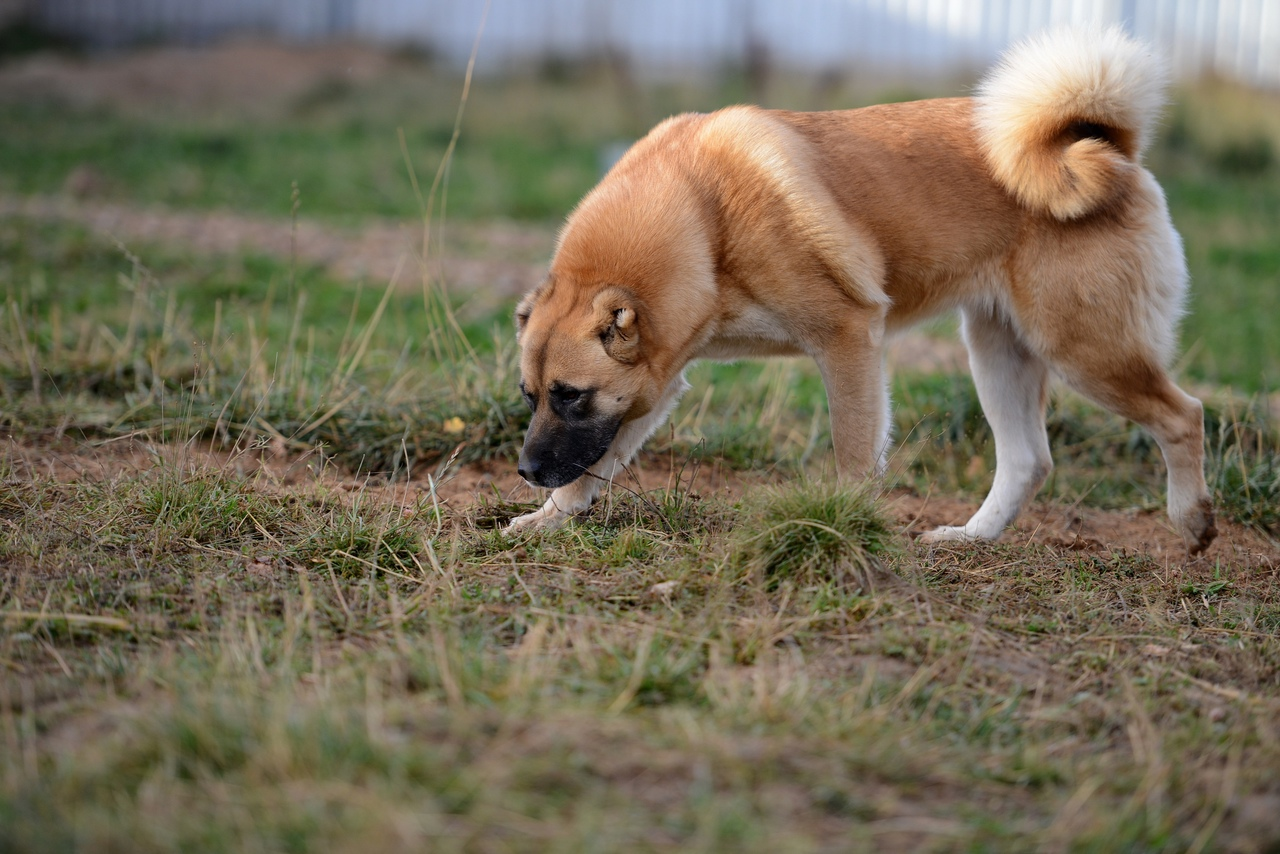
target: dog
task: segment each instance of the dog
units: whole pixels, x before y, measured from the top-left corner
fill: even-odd
[[[1116,29],[1052,30],[1012,46],[971,96],[882,105],[847,111],[792,112],[744,106],[668,118],[632,147],[567,217],[545,279],[516,308],[523,396],[532,414],[517,468],[531,485],[553,489],[542,508],[512,520],[509,529],[551,527],[586,509],[669,414],[687,387],[683,371],[692,360],[804,355],[816,361],[827,393],[837,469],[841,480],[856,481],[882,471],[889,438],[889,405],[883,357],[885,336],[943,312],[959,311],[975,385],[995,440],[996,468],[991,492],[966,524],[927,531],[924,541],[996,540],[1039,489],[1053,468],[1044,418],[1050,375],[1155,435],[1167,464],[1169,513],[1192,555],[1206,549],[1217,533],[1203,471],[1203,405],[1175,385],[1165,367],[1173,357],[1188,278],[1182,247],[1159,186],[1140,160],[1163,102],[1167,73],[1148,48]]]

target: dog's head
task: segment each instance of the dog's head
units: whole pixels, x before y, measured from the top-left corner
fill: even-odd
[[[561,232],[546,281],[522,301],[515,314],[521,350],[522,391],[533,414],[519,461],[519,473],[533,485],[555,488],[574,482],[603,457],[624,425],[653,411],[687,361],[691,341],[706,325],[716,301],[703,198],[680,166],[667,136],[687,133],[692,117],[670,120],[639,142],[577,206]]]
[[[533,414],[517,467],[521,476],[532,485],[555,488],[573,482],[606,453],[622,425],[649,410],[651,383],[640,358],[645,308],[635,293],[621,286],[608,286],[592,291],[557,284],[554,276],[523,300],[516,311],[517,336],[521,346],[522,393]]]

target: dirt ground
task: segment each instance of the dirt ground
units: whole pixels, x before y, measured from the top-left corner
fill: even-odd
[[[277,454],[269,450],[217,449],[204,445],[162,446],[137,437],[92,442],[64,436],[37,442],[9,442],[0,447],[0,458],[7,461],[15,478],[29,472],[66,481],[106,479],[138,475],[158,465],[174,465],[189,469],[211,468],[253,478],[260,487],[295,491],[319,485],[339,493],[362,491],[365,495],[409,506],[420,500],[433,500],[454,511],[464,511],[483,500],[538,502],[545,493],[524,485],[511,463],[493,462],[441,469],[421,468],[408,479],[391,483],[325,466],[313,455]],[[1254,530],[1219,519],[1219,537],[1206,553],[1191,560],[1163,510],[1107,510],[1036,500],[1021,516],[1002,541],[1017,544],[1036,544],[1102,555],[1120,552],[1145,553],[1173,571],[1191,562],[1211,566],[1218,563],[1243,571],[1273,571],[1280,567],[1280,543]],[[612,489],[618,493],[680,488],[700,497],[733,500],[782,481],[778,474],[736,471],[711,460],[699,464],[648,451]],[[908,538],[938,525],[961,523],[977,509],[980,497],[918,495],[904,488],[886,494],[886,507]]]

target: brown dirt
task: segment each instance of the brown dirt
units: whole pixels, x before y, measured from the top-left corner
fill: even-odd
[[[9,463],[15,475],[38,474],[68,481],[138,475],[160,464],[196,468],[208,467],[256,479],[269,488],[298,489],[317,484],[338,492],[363,491],[386,500],[408,503],[433,496],[445,507],[461,512],[484,499],[539,502],[543,493],[524,484],[510,463],[488,462],[440,470],[420,469],[407,481],[389,483],[377,478],[357,477],[332,466],[322,466],[314,456],[279,453],[270,449],[222,450],[199,444],[161,446],[139,437],[90,443],[66,436],[22,444],[12,440],[0,447],[0,459]],[[1163,511],[1098,509],[1038,500],[1022,514],[1015,526],[1006,532],[1003,542],[1026,545],[1035,544],[1095,554],[1130,552],[1146,554],[1168,567],[1228,565],[1239,570],[1271,571],[1280,566],[1280,543],[1260,532],[1219,519],[1219,537],[1206,553],[1191,560]],[[681,458],[647,452],[612,489],[637,493],[672,488],[684,489],[704,498],[718,497],[733,500],[781,479],[775,473],[734,471],[713,460],[697,466]],[[887,508],[909,537],[939,525],[963,523],[977,508],[978,500],[960,497],[922,495],[898,488],[887,495]],[[965,548],[945,544],[938,549]]]
[[[1009,543],[1046,545],[1089,553],[1108,553],[1120,551],[1145,553],[1168,566],[1179,566],[1189,563],[1212,565],[1218,561],[1241,570],[1260,569],[1270,570],[1280,566],[1280,543],[1259,532],[1225,520],[1218,520],[1219,536],[1204,554],[1189,560],[1181,538],[1162,510],[1106,510],[1059,503],[1037,501],[1027,508],[1002,540]],[[963,524],[981,502],[965,498],[920,496],[901,490],[893,494],[890,501],[891,512],[915,534],[940,525]],[[964,546],[941,546],[938,548],[960,548]]]

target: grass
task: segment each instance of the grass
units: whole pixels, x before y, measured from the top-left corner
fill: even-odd
[[[38,431],[58,425],[112,436],[142,428],[177,440],[202,436],[253,443],[274,442],[291,449],[319,451],[355,468],[389,473],[439,461],[461,445],[463,461],[510,453],[519,442],[519,397],[509,380],[514,369],[511,336],[490,313],[462,324],[439,292],[429,287],[416,296],[391,288],[362,294],[314,269],[294,269],[287,261],[251,256],[220,260],[146,249],[146,265],[131,250],[109,247],[81,232],[14,218],[0,225],[0,260],[8,274],[0,389],[7,406],[0,422],[20,431]],[[461,356],[460,348],[486,355],[485,363]],[[450,323],[471,337],[462,346]]]
[[[326,81],[263,114],[156,112],[77,104],[58,99],[0,99],[0,121],[13,130],[0,141],[0,190],[10,193],[57,192],[77,167],[91,168],[105,197],[175,206],[224,207],[242,211],[289,216],[293,181],[302,189],[308,215],[355,223],[371,215],[414,219],[420,212],[401,151],[400,133],[417,174],[432,175],[453,134],[459,81],[418,63],[406,63],[372,89]],[[599,147],[624,134],[609,81],[550,87],[536,78],[528,84],[479,79],[464,127],[467,143],[458,149],[449,184],[449,211],[454,217],[560,218],[598,177]]]
[[[1191,355],[1183,358],[1191,375],[1217,383],[1232,385],[1247,393],[1275,391],[1278,380],[1275,367],[1280,356],[1271,322],[1280,312],[1275,291],[1259,285],[1280,275],[1280,259],[1273,237],[1280,228],[1280,198],[1275,177],[1280,169],[1280,123],[1273,93],[1254,93],[1219,82],[1207,82],[1182,90],[1168,111],[1166,125],[1150,156],[1151,166],[1165,188],[1175,226],[1182,234],[1193,285],[1182,337]]]
[[[1270,532],[1280,531],[1280,449],[1276,441],[1276,429],[1271,414],[1253,407],[1242,411],[1211,412],[1209,418],[1210,434],[1207,441],[1209,448],[1208,479],[1216,499],[1228,517]]]
[[[269,448],[316,454],[353,470],[391,475],[438,465],[449,457],[461,463],[512,456],[521,439],[524,411],[514,380],[516,366],[506,307],[458,325],[454,309],[431,287],[416,295],[396,289],[358,292],[322,271],[263,256],[203,257],[159,247],[121,249],[76,229],[12,217],[0,224],[0,261],[8,275],[4,344],[0,346],[0,392],[6,404],[0,422],[19,435],[38,436],[50,430],[108,437],[139,431],[168,440],[212,439],[233,447]],[[652,446],[657,453],[714,458],[730,468],[799,471],[823,460],[830,446],[824,394],[816,369],[804,362],[783,360],[762,364],[697,366],[691,376],[696,389]],[[983,491],[995,463],[990,436],[968,376],[905,376],[895,379],[895,434],[905,440],[893,467],[900,480],[922,490]],[[1163,469],[1156,446],[1144,431],[1066,396],[1051,409],[1050,430],[1057,467],[1048,495],[1101,507],[1158,506],[1163,500]],[[1217,413],[1210,407],[1218,435],[1210,444],[1219,491],[1231,517],[1274,530],[1276,431],[1261,411]],[[725,412],[751,413],[746,418],[725,418]]]
[[[691,395],[642,459],[637,476],[670,470],[666,489],[626,478],[585,516],[559,531],[506,534],[498,526],[527,507],[477,483],[505,471],[523,426],[507,312],[468,314],[433,287],[356,289],[322,269],[264,256],[211,257],[164,244],[121,247],[74,227],[11,216],[0,219],[0,710],[0,850],[300,850],[613,851],[1027,850],[1252,851],[1280,844],[1275,768],[1280,764],[1280,598],[1275,567],[1278,441],[1266,399],[1222,395],[1208,407],[1209,474],[1223,514],[1252,526],[1204,559],[1020,534],[1005,544],[923,548],[905,534],[904,498],[981,496],[994,459],[971,381],[952,375],[895,377],[897,436],[886,496],[823,485],[831,450],[820,379],[806,362],[698,366]],[[320,90],[262,127],[262,150],[237,118],[224,116],[231,154],[164,147],[205,123],[109,114],[82,136],[108,170],[131,127],[161,176],[121,167],[107,191],[133,201],[160,200],[178,165],[211,169],[205,191],[167,202],[268,208],[287,129],[319,177],[335,169],[333,197],[302,190],[317,214],[388,212],[367,201],[380,116],[405,114],[413,66],[389,90]],[[1270,271],[1263,246],[1275,188],[1238,170],[1259,168],[1257,151],[1204,135],[1202,119],[1186,117],[1187,140],[1157,154],[1178,217],[1197,210],[1187,234],[1193,268],[1239,275],[1195,298],[1258,292]],[[581,159],[628,122],[610,85],[567,72],[503,90],[491,80],[474,93],[472,160],[454,164],[451,213],[522,212],[509,196],[486,196],[464,175],[491,153],[504,109],[520,120],[537,157]],[[1163,465],[1145,434],[1067,395],[1053,399],[1050,428],[1057,470],[1043,497],[1056,506],[1147,511],[1163,504]],[[1202,335],[1186,370],[1270,377],[1275,351],[1233,349],[1244,328]],[[51,109],[41,132],[56,164],[86,120],[68,106],[6,104],[4,111]],[[1,168],[8,191],[50,191],[61,177]],[[3,139],[4,164],[24,164],[40,135]],[[201,158],[243,159],[239,188]],[[332,132],[362,114],[371,130],[358,144]],[[562,203],[535,180],[529,216]],[[648,94],[645,109],[695,97],[675,88]],[[1244,324],[1274,321],[1254,310]]]
[[[905,547],[869,502],[819,490],[782,490],[752,511],[676,490],[616,499],[567,530],[509,538],[479,527],[484,511],[444,511],[397,489],[351,492],[232,476],[179,457],[136,472],[66,483],[10,460],[23,485],[4,502],[4,663],[2,829],[8,850],[129,847],[133,850],[440,846],[676,850],[862,848],[901,845],[1023,850],[1067,839],[1084,848],[1119,838],[1136,850],[1182,850],[1213,838],[1228,846],[1258,831],[1227,809],[1268,794],[1274,764],[1276,580],[1255,570],[1189,565],[1176,572],[1140,554],[1088,554],[1039,546],[991,546],[927,552]],[[874,586],[842,583],[836,567],[871,554],[885,573]]]
[[[880,556],[891,549],[893,541],[892,527],[883,516],[873,493],[867,489],[833,488],[829,485],[806,484],[799,488],[793,486],[762,494],[757,500],[761,506],[748,516],[750,523],[742,526],[734,552],[749,570],[760,575],[771,591],[788,582],[804,585],[841,582],[858,590],[875,586],[873,576]]]

